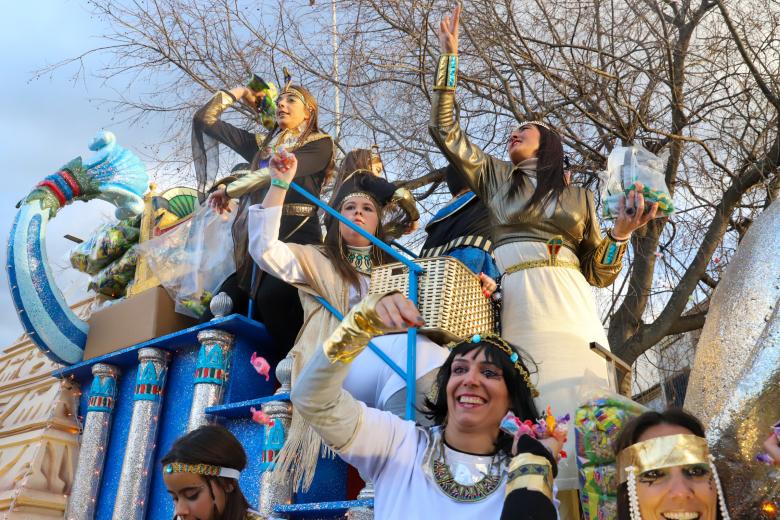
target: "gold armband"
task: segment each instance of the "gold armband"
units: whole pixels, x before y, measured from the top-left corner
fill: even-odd
[[[395,190],[391,199],[391,202],[396,204],[407,213],[411,221],[418,221],[420,217],[419,212],[416,207],[416,202],[412,193],[406,188],[402,187]]]
[[[455,91],[457,82],[458,56],[457,54],[442,54],[439,58],[435,75],[435,79],[433,87],[434,90]]]
[[[206,105],[202,116],[203,120],[206,125],[212,125],[218,121],[220,116],[224,111],[235,103],[236,99],[228,92],[221,90],[215,93]]]
[[[549,460],[542,456],[535,455],[530,453],[522,453],[515,456],[511,461],[508,469],[508,473],[506,491],[506,495],[517,489],[526,489],[543,493],[546,497],[552,501],[553,477],[552,467]]]
[[[628,241],[619,241],[612,237],[611,233],[608,231],[606,236],[597,249],[595,257],[600,264],[605,265],[615,265],[621,263],[623,257],[627,248]]]
[[[376,306],[383,297],[399,291],[392,291],[385,294],[374,294],[367,297],[354,307],[342,321],[339,326],[323,344],[324,353],[331,363],[338,361],[349,363],[363,351],[373,337],[384,334],[384,325],[376,311]]]

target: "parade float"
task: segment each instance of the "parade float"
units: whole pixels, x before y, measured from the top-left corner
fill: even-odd
[[[2,447],[0,478],[12,490],[0,499],[10,518],[44,518],[137,520],[173,517],[173,505],[163,485],[159,459],[178,436],[210,421],[220,421],[236,435],[249,455],[249,465],[241,475],[240,486],[264,518],[371,518],[371,488],[359,492],[361,483],[338,458],[321,457],[312,487],[304,493],[294,491],[291,484],[270,477],[276,455],[284,442],[291,415],[289,358],[272,368],[255,362],[271,341],[262,324],[231,312],[232,302],[223,294],[203,294],[188,305],[212,310],[214,319],[199,323],[176,312],[176,305],[150,267],[144,244],[188,225],[200,194],[189,188],[176,188],[158,194],[150,184],[142,163],[109,132],[101,132],[90,146],[95,155],[86,161],[77,158],[40,182],[22,202],[9,240],[7,269],[13,300],[27,338],[0,357],[0,385],[17,388],[13,409],[27,418]],[[764,432],[777,417],[780,356],[780,271],[765,259],[780,255],[780,240],[774,232],[780,219],[780,206],[776,202],[752,227],[717,291],[702,338],[687,404],[706,420],[713,449],[728,464],[730,502],[736,518],[767,518],[779,492],[766,467],[752,463]],[[48,265],[45,246],[46,225],[65,204],[99,198],[114,204],[117,221],[101,229],[70,257],[75,267],[94,275],[91,289],[112,301],[85,318],[84,305],[78,314],[66,304]],[[588,518],[614,518],[614,477],[609,445],[622,421],[642,411],[626,399],[593,399],[577,415],[579,455],[592,461],[582,466]],[[418,266],[397,256],[408,268],[408,291],[416,295]],[[263,411],[263,425],[252,420],[257,411]],[[414,367],[412,347],[407,366]]]

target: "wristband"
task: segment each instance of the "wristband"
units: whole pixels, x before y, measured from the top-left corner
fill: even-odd
[[[439,59],[434,80],[433,90],[455,91],[457,82],[458,56],[457,54],[442,54]]]
[[[274,177],[271,181],[271,185],[274,186],[278,187],[284,190],[288,190],[290,186],[290,183],[281,179],[275,178]]]

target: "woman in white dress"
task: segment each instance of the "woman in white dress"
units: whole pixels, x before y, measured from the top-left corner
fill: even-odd
[[[523,348],[538,365],[538,388],[544,403],[551,405],[556,414],[575,413],[581,384],[588,371],[606,383],[607,375],[605,360],[589,350],[589,344],[595,341],[608,348],[607,339],[597,312],[591,286],[604,287],[614,282],[622,267],[621,261],[631,233],[656,216],[657,204],[645,205],[640,186],[629,194],[612,229],[602,237],[592,195],[587,189],[567,184],[563,169],[563,150],[560,136],[543,121],[523,121],[508,137],[509,162],[490,156],[473,144],[461,129],[454,114],[457,67],[459,6],[439,24],[441,53],[435,78],[429,130],[438,147],[488,208],[493,231],[494,252],[499,269],[503,275],[502,336],[511,343]],[[557,483],[560,489],[578,489],[576,463],[569,459],[562,462]],[[576,502],[571,501],[571,515],[561,515],[565,520],[578,518]],[[575,453],[572,435],[565,450]]]

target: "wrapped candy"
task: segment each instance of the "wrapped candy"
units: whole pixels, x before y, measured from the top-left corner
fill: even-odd
[[[101,226],[96,230],[89,239],[75,247],[70,254],[70,262],[75,269],[91,275],[95,275],[115,260],[119,258],[134,244],[138,242],[139,234],[139,219],[129,219]]]
[[[517,439],[524,435],[528,435],[538,440],[554,437],[562,443],[565,443],[568,435],[568,424],[570,417],[568,414],[555,418],[549,406],[542,417],[535,421],[527,420],[523,421],[517,417],[510,411],[505,415],[500,424],[500,429]],[[567,453],[561,449],[560,454],[561,458],[567,458]]]
[[[131,248],[118,260],[109,265],[95,276],[89,283],[89,290],[111,297],[117,298],[125,295],[128,284],[134,279],[138,258],[138,254],[135,248]]]
[[[577,410],[574,421],[581,492],[581,503],[586,520],[617,520],[617,473],[615,463],[614,443],[626,423],[646,410],[643,406],[622,396],[604,391],[595,394],[584,402]]]

